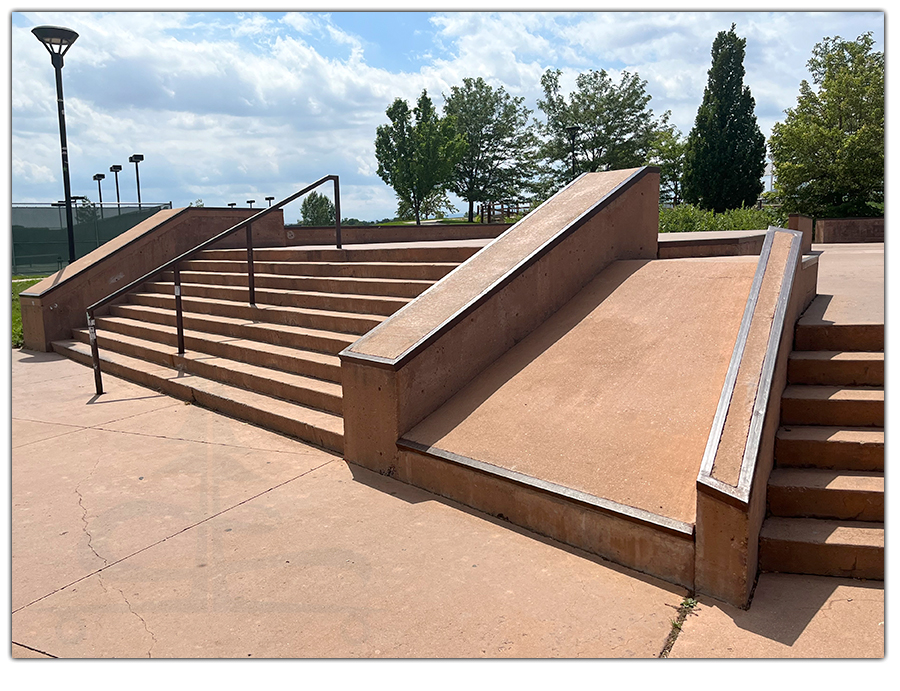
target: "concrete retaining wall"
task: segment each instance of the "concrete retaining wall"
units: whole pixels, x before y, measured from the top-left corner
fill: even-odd
[[[884,242],[884,218],[843,218],[841,219],[817,219],[815,226],[815,243],[851,243],[874,242]]]

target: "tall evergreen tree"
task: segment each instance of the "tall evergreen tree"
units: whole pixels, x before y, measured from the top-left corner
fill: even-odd
[[[311,191],[304,199],[301,206],[301,217],[300,224],[304,226],[325,226],[335,224],[335,206],[331,199],[326,196],[315,191]]]
[[[765,139],[757,124],[754,111],[755,103],[748,87],[743,84],[746,39],[737,37],[733,23],[731,30],[719,32],[712,46],[712,65],[708,73],[708,82],[693,128],[689,134],[685,164],[684,195],[686,201],[719,213],[729,209],[753,205],[764,188],[762,180],[765,167]]]

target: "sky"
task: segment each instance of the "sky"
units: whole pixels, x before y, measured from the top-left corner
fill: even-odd
[[[492,12],[344,11],[167,11],[115,12],[27,11],[10,13],[10,189],[12,202],[52,202],[63,197],[54,72],[45,49],[30,32],[34,25],[68,26],[80,35],[65,57],[63,77],[72,194],[98,198],[94,173],[104,173],[103,202],[115,201],[115,183],[108,167],[118,163],[121,201],[137,201],[132,153],[144,154],[139,173],[142,202],[172,202],[176,208],[201,199],[206,206],[265,204],[264,197],[284,198],[325,175],[340,175],[342,215],[370,221],[395,216],[396,195],[377,175],[374,143],[376,127],[387,122],[385,110],[397,96],[412,103],[425,88],[440,111],[444,94],[467,77],[480,77],[518,97],[539,117],[540,77],[548,69],[561,69],[563,92],[570,92],[580,71],[604,69],[616,83],[624,70],[644,78],[654,116],[671,110],[671,121],[687,136],[706,86],[712,40],[734,22],[737,35],[746,39],[745,81],[755,99],[757,121],[765,137],[796,101],[813,47],[827,35],[852,39],[871,30],[878,50],[884,50],[884,12],[806,11],[821,4],[798,2],[792,12],[754,11],[676,11],[511,11],[501,4]],[[574,0],[567,8],[599,6]],[[360,7],[335,0],[328,7]],[[456,201],[460,216],[466,206]]]

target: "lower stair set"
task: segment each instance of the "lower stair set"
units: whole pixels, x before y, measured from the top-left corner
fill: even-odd
[[[257,249],[254,253],[255,304],[249,304],[246,250],[206,250],[180,266],[185,354],[177,353],[174,275],[164,272],[95,319],[102,371],[127,379],[185,400],[337,452],[343,449],[341,369],[338,353],[432,285],[480,248],[471,246],[425,248],[296,249],[292,248]],[[92,356],[87,328],[75,330],[72,339],[52,343],[55,351],[90,366]]]

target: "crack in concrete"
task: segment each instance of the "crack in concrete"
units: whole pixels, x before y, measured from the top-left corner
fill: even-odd
[[[152,659],[152,653],[153,647],[157,644],[158,640],[153,632],[149,628],[145,619],[135,611],[123,590],[119,588],[114,588],[120,593],[130,612],[140,620],[146,632],[150,635],[152,642],[147,652],[147,657]]]
[[[103,557],[97,552],[92,543],[93,537],[89,528],[89,523],[87,519],[87,510],[83,502],[84,497],[80,491],[81,484],[90,479],[99,465],[100,459],[98,458],[93,467],[86,477],[75,486],[74,491],[78,497],[78,504],[82,511],[81,519],[83,524],[82,530],[87,537],[89,548],[94,555],[103,562],[105,566],[108,566],[108,560]]]

